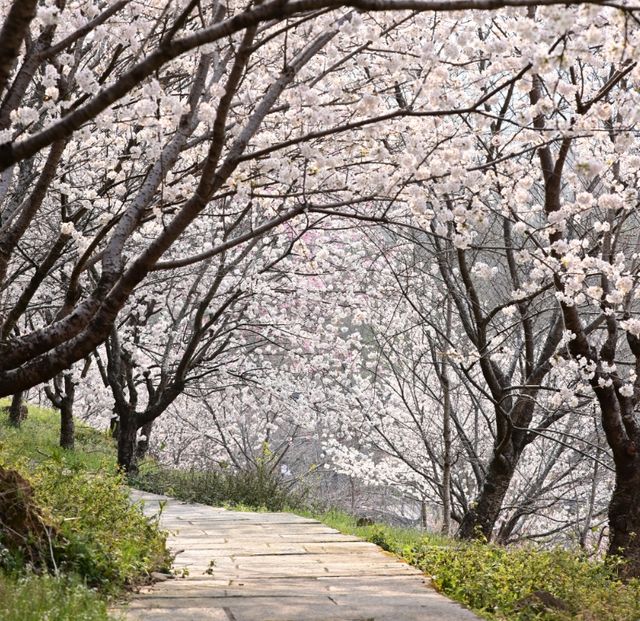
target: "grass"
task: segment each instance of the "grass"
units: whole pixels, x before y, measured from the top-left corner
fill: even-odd
[[[157,524],[144,516],[139,507],[131,506],[125,481],[117,471],[114,447],[108,436],[78,423],[76,430],[76,451],[66,451],[58,447],[59,414],[30,405],[28,417],[19,430],[9,426],[5,414],[0,420],[0,466],[17,471],[28,480],[33,489],[35,503],[56,536],[44,553],[55,576],[42,573],[42,569],[30,567],[19,554],[0,554],[0,619],[8,621],[28,619],[82,619],[102,621],[108,619],[106,603],[127,588],[147,581],[150,572],[169,567],[169,558],[165,548],[165,535],[158,530]]]
[[[0,416],[0,456],[5,460],[16,462],[27,460],[32,465],[43,463],[48,459],[62,456],[69,467],[76,466],[88,471],[97,471],[106,467],[115,471],[116,461],[114,447],[107,435],[80,423],[76,424],[76,441],[78,448],[74,451],[64,451],[58,446],[59,438],[59,414],[55,411],[30,405],[28,417],[18,429],[8,425],[6,413]],[[8,400],[0,399],[0,408],[9,405]]]
[[[327,510],[307,508],[306,510],[296,512],[301,515],[316,519],[344,533],[353,535],[375,543],[384,549],[397,552],[408,546],[413,546],[427,540],[433,545],[447,546],[451,544],[453,540],[438,534],[430,533],[414,528],[393,526],[383,523],[377,523],[359,526],[357,518],[341,510],[333,508]],[[372,541],[377,538],[379,542]]]
[[[5,621],[69,621],[103,621],[108,618],[106,602],[94,591],[89,589],[81,582],[66,577],[40,576],[24,576],[18,579],[0,575],[0,620]]]

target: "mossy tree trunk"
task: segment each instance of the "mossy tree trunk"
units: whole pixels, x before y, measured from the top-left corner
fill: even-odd
[[[75,428],[73,410],[75,394],[75,385],[73,381],[69,376],[65,376],[64,380],[65,390],[64,396],[61,400],[60,411],[61,416],[60,437],[60,446],[65,449],[69,450],[73,450],[75,446]]]
[[[16,427],[20,427],[21,423],[26,417],[26,408],[23,408],[23,391],[19,391],[13,395],[10,407],[9,408],[9,421],[12,426]]]
[[[60,425],[59,444],[63,449],[70,450],[74,450],[75,446],[75,425],[73,412],[75,396],[76,385],[70,373],[57,375],[51,385],[45,386],[45,393],[54,407],[60,411]]]

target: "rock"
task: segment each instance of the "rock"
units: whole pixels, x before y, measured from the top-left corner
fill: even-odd
[[[56,536],[55,530],[43,519],[39,508],[33,498],[33,490],[29,482],[16,471],[0,467],[0,544],[11,553],[19,553],[35,566],[47,566],[51,560],[49,554],[49,544]]]

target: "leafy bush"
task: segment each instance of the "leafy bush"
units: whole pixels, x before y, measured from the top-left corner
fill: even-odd
[[[490,618],[526,620],[539,619],[554,621],[577,619],[593,621],[636,621],[640,616],[640,583],[636,581],[624,583],[617,579],[614,562],[590,560],[583,553],[559,549],[541,550],[530,547],[508,549],[479,542],[451,545],[444,547],[430,545],[424,542],[412,548],[407,557],[413,564],[432,576],[434,584],[441,591]]]
[[[32,474],[32,480],[36,486],[38,499],[50,512],[58,524],[59,531],[63,538],[59,541],[57,551],[65,570],[79,574],[91,585],[112,589],[117,589],[127,584],[134,584],[145,579],[149,572],[167,566],[169,560],[165,551],[165,537],[158,530],[155,520],[150,520],[144,516],[138,507],[131,506],[127,488],[120,475],[109,471],[89,472],[77,467],[70,467],[62,460],[51,460],[39,466]]]
[[[151,462],[143,463],[139,475],[133,482],[134,486],[149,492],[169,495],[190,502],[198,502],[214,506],[230,506],[277,511],[304,506],[305,492],[295,489],[277,473],[272,471],[267,464],[259,461],[255,467],[244,470],[225,468],[205,471],[183,470],[159,467]]]

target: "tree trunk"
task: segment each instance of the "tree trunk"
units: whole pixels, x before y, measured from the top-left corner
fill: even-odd
[[[350,502],[351,508],[350,510],[352,515],[355,515],[356,511],[356,498],[355,485],[354,478],[350,476],[349,478],[350,484]]]
[[[450,385],[445,362],[443,362],[441,383],[442,383],[444,401],[443,414],[443,446],[444,450],[443,461],[442,484],[443,519],[442,528],[442,534],[449,536],[451,532],[451,515],[452,511],[451,502],[452,451],[451,423],[451,406]]]
[[[26,416],[22,407],[23,391],[21,391],[14,394],[12,400],[11,404],[9,408],[9,421],[12,426],[16,427],[20,427],[21,423]]]
[[[136,457],[136,446],[137,426],[135,413],[123,412],[121,410],[120,414],[118,428],[118,451],[118,466],[128,475],[135,475],[138,471]]]
[[[512,479],[519,456],[515,456],[511,450],[512,455],[510,457],[504,454],[494,455],[489,466],[482,489],[471,508],[465,513],[457,533],[457,538],[464,539],[484,538],[489,542],[492,537],[494,528]]]
[[[115,412],[110,419],[109,428],[109,434],[112,439],[117,440],[119,433],[119,416]]]
[[[73,450],[75,443],[75,428],[73,414],[73,405],[64,400],[60,412],[61,416],[60,437],[60,447],[67,450]]]
[[[625,464],[616,463],[616,481],[608,512],[610,537],[608,554],[619,556],[626,561],[620,571],[622,578],[640,577],[640,455],[631,454]]]
[[[599,462],[594,460],[593,467],[593,471],[591,487],[587,509],[584,520],[584,524],[580,531],[580,547],[585,551],[588,547],[588,540],[591,529],[598,490],[599,474]]]
[[[75,385],[71,377],[67,375],[64,379],[64,383],[65,393],[60,402],[60,413],[61,417],[60,436],[60,446],[64,449],[73,450],[75,443],[75,427],[73,415],[73,408],[75,393]]]
[[[136,445],[136,459],[138,462],[145,458],[149,448],[149,441],[153,426],[153,421],[152,421],[142,426],[141,431],[141,435]]]

